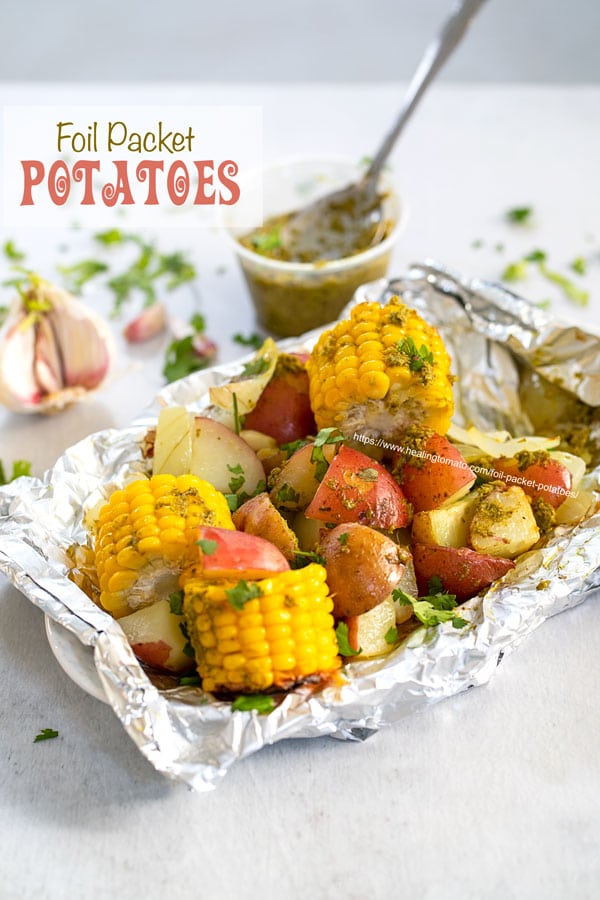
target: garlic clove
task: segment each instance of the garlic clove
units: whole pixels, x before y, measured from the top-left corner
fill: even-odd
[[[167,320],[164,306],[159,303],[155,303],[150,306],[142,310],[140,314],[128,323],[124,330],[124,336],[129,343],[141,343],[151,339],[163,332],[166,328]]]
[[[21,286],[20,297],[14,301],[0,333],[0,402],[13,411],[24,413],[41,412],[54,412],[64,408],[100,385],[107,374],[115,351],[113,338],[107,325],[101,317],[67,293],[31,275],[30,280]]]

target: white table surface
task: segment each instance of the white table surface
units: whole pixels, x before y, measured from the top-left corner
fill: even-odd
[[[597,697],[599,628],[596,599],[549,621],[506,659],[490,684],[431,707],[358,745],[325,740],[283,742],[237,765],[213,794],[196,794],[156,773],[126,736],[111,709],[81,691],[60,669],[46,642],[42,615],[2,578],[0,598],[0,898],[223,898],[385,898],[413,896],[430,900],[497,898],[592,898],[600,892],[600,734]],[[411,207],[410,223],[394,257],[393,272],[429,255],[469,274],[498,277],[505,265],[538,246],[547,251],[551,266],[564,272],[572,258],[583,255],[591,261],[583,283],[592,292],[589,308],[579,310],[533,276],[521,288],[534,301],[552,296],[555,313],[588,326],[600,324],[600,87],[446,87],[433,90],[396,152],[393,163]],[[42,102],[60,97],[143,100],[151,95],[152,103],[260,103],[265,110],[265,159],[324,152],[356,158],[370,152],[398,104],[403,86],[196,86],[92,89],[0,85],[1,102]],[[0,460],[27,457],[38,475],[70,445],[93,430],[126,424],[159,390],[164,341],[132,352],[121,346],[116,376],[89,402],[50,419],[0,413]],[[201,274],[196,298],[185,288],[171,298],[172,310],[185,317],[197,306],[206,314],[209,332],[221,344],[221,362],[239,355],[230,334],[254,329],[251,305],[229,252],[216,233],[157,235],[160,246],[191,249]],[[51,278],[57,261],[81,257],[89,236],[33,231],[2,233],[28,252],[27,263]],[[535,220],[527,229],[506,225],[503,212],[516,205],[533,205]],[[59,729],[59,739],[35,745],[32,738],[45,726]]]

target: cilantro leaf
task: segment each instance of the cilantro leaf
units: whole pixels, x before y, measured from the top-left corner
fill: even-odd
[[[0,461],[0,485],[4,485],[9,483],[22,476],[29,476],[31,473],[31,462],[24,460],[15,460],[12,465],[12,470],[11,477],[7,479],[2,461]]]
[[[43,728],[33,740],[34,744],[35,743],[59,737],[59,731],[49,728]]]
[[[587,264],[585,258],[580,256],[576,258],[571,262],[570,267],[573,271],[580,275],[585,275],[586,273]]]
[[[195,658],[195,653],[192,645],[190,641],[188,629],[186,623],[182,621],[179,624],[179,628],[186,642],[182,650],[183,654],[191,658]]]
[[[201,685],[201,680],[198,674],[192,674],[190,675],[183,675],[179,677],[178,684],[180,686],[197,686]]]
[[[322,481],[329,467],[329,463],[325,456],[322,448],[326,445],[342,442],[344,438],[335,427],[331,427],[321,429],[315,438],[311,455],[311,462],[315,464],[315,476],[318,481]]]
[[[270,362],[264,357],[259,357],[246,363],[243,367],[242,375],[247,377],[264,373],[270,367]]]
[[[124,243],[128,238],[120,229],[112,228],[105,231],[94,234],[94,238],[97,242],[106,246]]]
[[[183,601],[184,595],[183,591],[179,591],[173,593],[169,595],[169,600],[170,612],[176,615],[183,615]]]
[[[299,493],[288,484],[284,483],[281,488],[277,491],[276,496],[278,503],[290,503],[297,504],[300,498]]]
[[[584,307],[588,305],[590,296],[588,292],[580,288],[569,278],[557,272],[549,270],[543,262],[540,262],[539,267],[540,271],[546,278],[559,286],[567,298],[579,306]]]
[[[17,249],[13,241],[8,239],[3,246],[3,253],[7,259],[13,262],[20,262],[25,259],[25,254]]]
[[[398,640],[398,631],[396,627],[392,626],[387,631],[384,636],[385,641],[389,644],[395,644]]]
[[[267,695],[256,694],[252,695],[242,695],[238,696],[231,706],[232,710],[247,711],[255,710],[260,714],[269,714],[275,707],[274,697]]]
[[[194,313],[190,319],[190,325],[196,334],[200,334],[204,333],[206,325],[204,316],[199,313]]]
[[[256,332],[246,336],[240,333],[235,333],[232,338],[233,341],[243,346],[248,346],[258,350],[261,348],[264,342],[264,338]]]
[[[521,259],[520,261],[513,263],[507,265],[501,275],[502,280],[509,282],[514,282],[524,280],[527,275],[527,262]]]
[[[200,356],[194,349],[194,335],[189,335],[181,339],[173,341],[167,348],[165,362],[162,373],[167,382],[170,383],[206,367],[210,361],[207,357]]]
[[[299,449],[309,444],[311,442],[307,439],[299,439],[294,441],[286,443],[280,445],[279,449],[285,452],[288,459]]]
[[[342,546],[346,546],[348,542],[348,537],[349,537],[348,533],[344,532],[337,537],[338,541]]]
[[[415,617],[426,626],[435,626],[443,622],[453,620],[453,627],[460,628],[469,623],[455,615],[456,600],[454,595],[443,593],[431,594],[425,597],[418,599],[396,588],[392,593],[393,600],[403,605],[412,606]],[[458,620],[462,624],[454,625],[454,620]]]
[[[292,563],[292,568],[297,569],[302,568],[311,563],[316,563],[324,566],[326,562],[325,558],[316,551],[307,551],[295,550],[295,559]]]
[[[218,542],[214,540],[208,539],[201,539],[196,542],[201,549],[203,554],[207,556],[213,555],[216,551],[218,546]]]
[[[409,369],[414,372],[420,372],[426,363],[433,365],[434,361],[433,353],[423,344],[418,349],[412,337],[408,336],[397,343],[397,347],[398,351],[406,356],[408,360]]]
[[[259,252],[268,252],[277,249],[281,246],[281,239],[279,226],[278,226],[266,232],[259,232],[252,236],[251,239],[252,246]]]
[[[86,283],[99,274],[107,272],[109,268],[107,264],[98,260],[91,259],[87,259],[69,266],[58,266],[58,271],[64,276],[67,287],[71,292],[76,294],[80,292]]]
[[[335,630],[339,651],[340,655],[347,657],[356,656],[362,653],[362,647],[355,651],[351,646],[349,642],[348,625],[344,622],[339,622]]]
[[[528,206],[523,206],[510,209],[506,212],[506,217],[510,222],[518,224],[523,224],[529,221],[533,213],[533,208]]]
[[[242,579],[232,588],[224,590],[230,605],[236,610],[241,611],[244,607],[245,603],[262,595],[262,591],[257,583],[252,582],[250,583]]]

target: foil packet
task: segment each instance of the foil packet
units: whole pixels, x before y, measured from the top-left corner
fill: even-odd
[[[458,631],[449,622],[434,628],[420,627],[386,657],[346,664],[344,683],[315,692],[291,691],[270,714],[237,710],[192,686],[158,689],[138,663],[118,623],[100,609],[69,578],[68,547],[88,540],[85,514],[133,475],[147,472],[140,445],[162,406],[175,403],[199,411],[209,406],[208,387],[226,382],[241,371],[243,360],[194,374],[163,389],[152,406],[127,429],[96,432],[67,451],[41,479],[21,478],[0,490],[0,569],[34,604],[86,646],[108,700],[129,736],[157,770],[200,791],[214,789],[234,763],[267,745],[289,738],[329,737],[359,742],[425,705],[489,681],[502,658],[548,618],[585,600],[600,584],[600,500],[579,525],[558,527],[542,547],[525,554],[506,578],[460,608],[470,625]],[[488,430],[506,429],[516,435],[534,431],[522,398],[523,371],[538,373],[588,410],[590,441],[600,447],[600,338],[561,322],[496,283],[464,278],[431,262],[413,265],[403,278],[375,282],[359,288],[350,306],[368,299],[383,303],[396,292],[442,332],[457,376],[455,421]],[[283,350],[309,350],[316,342],[318,331],[280,343]],[[586,490],[600,490],[600,464],[585,477]]]

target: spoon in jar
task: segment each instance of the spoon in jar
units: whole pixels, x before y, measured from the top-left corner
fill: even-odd
[[[459,0],[442,28],[427,48],[409,86],[400,114],[378,150],[364,176],[357,182],[325,195],[309,205],[291,215],[280,230],[280,242],[290,259],[303,262],[344,258],[379,243],[385,236],[388,226],[382,208],[382,197],[378,192],[379,175],[401,132],[428,87],[461,40],[473,18],[486,0]]]

